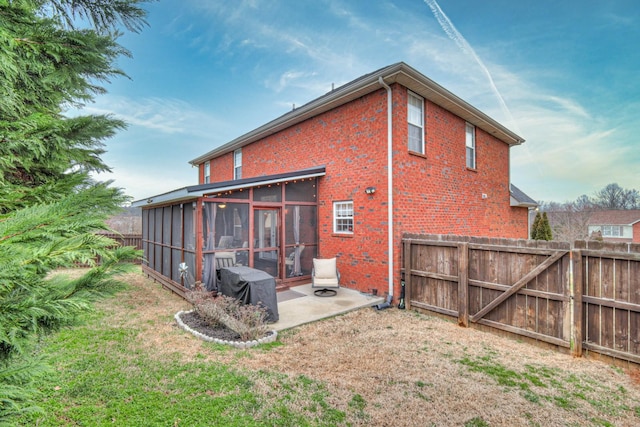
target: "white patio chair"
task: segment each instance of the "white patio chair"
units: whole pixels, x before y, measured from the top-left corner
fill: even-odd
[[[325,297],[335,296],[340,286],[340,275],[337,266],[336,258],[323,259],[313,258],[312,283],[312,288],[320,288],[314,291],[315,296]]]

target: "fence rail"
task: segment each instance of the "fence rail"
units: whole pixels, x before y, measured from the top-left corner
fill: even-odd
[[[405,298],[407,306],[431,311],[456,318],[461,326],[479,324],[569,349],[576,356],[581,356],[584,349],[640,364],[640,245],[620,245],[580,241],[574,243],[574,248],[568,243],[442,235],[405,235],[403,239],[403,272],[405,279]]]
[[[142,234],[127,234],[105,233],[101,233],[101,235],[108,237],[116,241],[119,245],[124,246],[133,246],[138,250],[142,250]],[[75,263],[77,267],[89,267],[88,264]],[[132,262],[135,264],[142,264],[142,260],[137,259]],[[97,258],[96,260],[99,264],[100,260],[101,259]]]
[[[112,233],[106,234],[106,233],[101,235],[103,235],[112,239],[118,242],[122,246],[132,246],[139,250],[142,250],[142,234],[118,234]]]

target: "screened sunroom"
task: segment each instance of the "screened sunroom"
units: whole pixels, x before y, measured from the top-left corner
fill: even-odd
[[[138,201],[133,205],[142,207],[143,247],[144,254],[143,271],[179,294],[192,287],[198,280],[209,290],[216,291],[218,287],[216,270],[221,258],[230,259],[232,264],[252,267],[272,275],[281,288],[310,279],[313,259],[318,253],[317,207],[317,180],[325,174],[324,167],[289,173],[193,186]]]

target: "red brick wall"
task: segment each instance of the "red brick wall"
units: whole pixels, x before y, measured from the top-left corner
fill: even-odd
[[[233,151],[210,161],[210,183],[233,180],[233,167],[234,163],[233,158]],[[204,163],[199,166],[199,183],[204,183]]]
[[[408,232],[417,233],[433,233],[515,238],[527,238],[527,209],[510,208],[509,175],[509,147],[476,126],[476,169],[471,170],[466,167],[465,121],[431,102],[426,101],[426,143],[425,156],[416,155],[406,151],[407,125],[400,125],[394,133],[394,147],[396,151],[394,162],[394,189],[396,196],[395,208],[399,227]],[[398,103],[394,108],[401,117],[406,117],[406,91],[396,91]]]
[[[337,256],[344,286],[368,292],[376,288],[380,296],[388,290],[387,219],[387,92],[382,89],[243,148],[243,178],[293,171],[325,164],[326,176],[319,179],[318,195],[319,205],[319,255],[323,257]],[[394,214],[394,256],[395,270],[399,271],[401,233],[443,233],[520,238],[527,238],[527,209],[511,209],[509,190],[509,145],[476,128],[477,170],[467,170],[465,156],[465,121],[432,103],[425,102],[426,118],[426,156],[420,156],[407,153],[407,91],[403,86],[393,85]],[[347,236],[333,234],[333,201],[354,200],[354,234]],[[231,152],[211,162],[211,182],[225,181],[232,178],[233,159]],[[399,295],[399,274],[396,272],[394,296]],[[376,187],[375,195],[365,195],[365,187]]]
[[[640,222],[634,224],[632,228],[633,238],[633,242],[636,243],[640,243]]]

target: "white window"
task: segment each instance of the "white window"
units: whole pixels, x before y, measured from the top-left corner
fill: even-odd
[[[465,127],[466,131],[466,165],[468,168],[475,169],[476,167],[476,155],[475,126],[467,122]]]
[[[334,226],[333,228],[335,233],[353,233],[353,201],[343,201],[341,202],[334,202],[333,206],[334,218]]]
[[[204,165],[204,183],[209,183],[210,181],[210,163],[208,160]]]
[[[242,149],[238,149],[234,151],[234,179],[241,179],[242,177]]]
[[[408,94],[408,105],[407,109],[408,113],[408,147],[409,151],[418,152],[416,153],[424,154],[424,102],[422,98],[410,92]]]
[[[623,231],[621,226],[610,226],[604,225],[606,226],[602,226],[602,236],[605,237],[619,237],[623,236]]]

